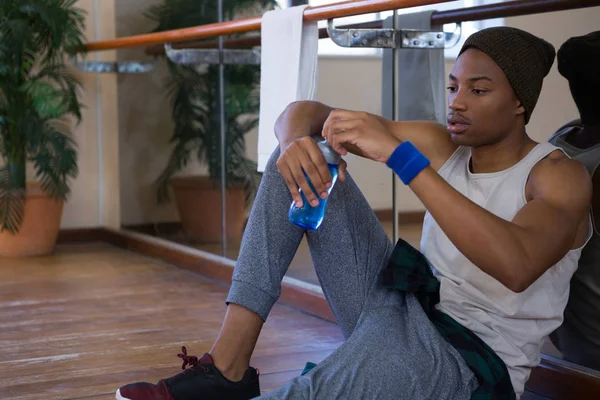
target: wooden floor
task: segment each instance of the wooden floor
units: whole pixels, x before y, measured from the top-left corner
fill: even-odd
[[[54,256],[34,259],[0,259],[0,399],[45,399],[114,399],[114,393],[120,385],[140,380],[153,382],[181,371],[181,360],[176,356],[183,344],[188,348],[188,353],[199,356],[208,350],[217,334],[225,311],[227,288],[194,274],[142,256],[106,245],[60,246]],[[342,342],[342,336],[335,325],[284,306],[276,305],[263,330],[252,363],[261,373],[262,392],[273,390],[300,373],[307,361],[320,362]]]

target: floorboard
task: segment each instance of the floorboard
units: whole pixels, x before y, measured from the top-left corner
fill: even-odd
[[[190,354],[200,355],[208,350],[217,334],[225,311],[226,287],[170,265],[104,244],[60,246],[53,256],[28,259],[0,259],[0,398],[26,400],[49,399],[114,399],[114,392],[120,385],[139,380],[155,381],[180,371],[181,362],[176,355],[184,344]],[[252,362],[261,372],[262,392],[272,391],[300,372],[307,361],[319,362],[334,350],[343,340],[338,328],[333,324],[281,305],[276,305],[263,329]]]

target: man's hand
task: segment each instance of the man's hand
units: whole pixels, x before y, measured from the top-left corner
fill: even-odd
[[[312,206],[317,206],[319,203],[318,197],[325,199],[328,195],[327,189],[331,187],[332,183],[332,178],[326,161],[314,140],[309,136],[294,140],[284,149],[283,149],[277,162],[277,166],[289,189],[293,199],[298,207],[302,207],[303,203],[298,188],[300,187],[309,202]],[[339,166],[338,176],[341,181],[345,180],[346,163],[343,159]],[[314,193],[311,189],[306,179],[305,172],[308,177],[318,193]]]
[[[340,110],[334,110],[329,115],[323,127],[323,135],[335,151],[342,155],[346,155],[349,151],[378,162],[386,163],[393,152],[401,142],[398,138],[391,133],[377,118],[367,113],[363,112]]]

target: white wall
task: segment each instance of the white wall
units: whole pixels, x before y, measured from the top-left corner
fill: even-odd
[[[154,191],[151,184],[160,172],[166,161],[170,147],[168,141],[171,134],[170,107],[163,88],[165,72],[163,66],[156,72],[138,76],[119,76],[119,112],[121,199],[124,224],[177,220],[177,214],[173,203],[160,207],[156,205]],[[381,58],[340,58],[322,57],[319,61],[319,83],[317,96],[318,100],[338,107],[379,113],[381,109],[380,90],[381,86]],[[600,7],[512,18],[505,19],[506,25],[525,29],[548,40],[557,48],[571,36],[584,34],[597,29],[600,18]],[[566,121],[577,117],[577,112],[570,95],[566,81],[556,72],[556,62],[546,81],[538,104],[528,128],[530,135],[537,140],[546,140],[552,132]],[[391,193],[391,172],[384,166],[350,156],[348,160],[350,171],[374,209],[388,209],[392,208]],[[117,2],[117,31],[119,36],[146,32],[153,26],[139,14],[147,5],[143,0],[131,0]],[[399,211],[422,210],[421,202],[406,188],[399,183],[400,198]],[[119,59],[139,58],[144,55],[139,50],[119,51]],[[251,157],[256,158],[256,132],[248,136],[248,152]],[[187,172],[202,172],[203,168],[193,164]],[[453,63],[448,61],[446,67],[448,73],[452,68]]]
[[[79,177],[72,182],[72,194],[65,206],[61,226],[65,228],[93,227],[98,226],[118,227],[120,223],[118,137],[118,116],[116,100],[116,76],[112,74],[94,74],[77,72],[77,76],[83,84],[82,101],[86,106],[81,124],[74,129],[74,137],[78,145]],[[91,41],[111,39],[115,37],[115,0],[80,0],[75,5],[87,11],[86,28],[86,40]],[[106,61],[115,59],[115,51],[89,53],[87,60],[99,60]]]

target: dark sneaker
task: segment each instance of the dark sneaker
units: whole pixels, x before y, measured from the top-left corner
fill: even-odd
[[[186,348],[182,346],[182,353],[177,356],[183,360],[182,368],[184,371],[170,378],[160,380],[157,384],[142,382],[130,384],[119,388],[116,393],[116,400],[210,400],[214,399],[225,400],[246,400],[260,396],[259,375],[258,370],[251,367],[247,370],[242,380],[238,382],[233,382],[224,377],[214,365],[212,357],[207,353],[200,359],[194,356],[188,356]],[[191,365],[189,369],[185,369],[186,365]]]

